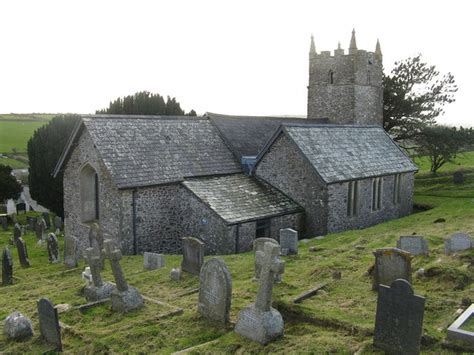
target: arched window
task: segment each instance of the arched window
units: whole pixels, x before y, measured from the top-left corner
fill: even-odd
[[[328,80],[329,84],[334,84],[334,72],[331,70],[330,69],[328,76]]]
[[[99,191],[98,176],[96,172],[90,165],[87,165],[82,168],[80,175],[80,186],[81,208],[81,220],[84,222],[94,221],[99,219]]]

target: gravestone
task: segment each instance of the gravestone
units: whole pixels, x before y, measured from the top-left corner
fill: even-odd
[[[30,266],[30,262],[28,256],[27,247],[25,241],[20,236],[15,242],[19,259],[20,265],[23,267],[28,267]]]
[[[165,260],[164,255],[156,253],[148,252],[144,252],[144,268],[148,270],[153,270],[164,267],[165,265]]]
[[[25,340],[33,336],[33,330],[31,320],[27,317],[16,311],[6,317],[4,324],[4,335],[9,339],[21,341]]]
[[[106,255],[110,262],[116,285],[116,289],[111,294],[112,310],[124,313],[141,307],[144,305],[142,297],[136,288],[128,285],[119,262],[122,257],[120,249],[116,248],[112,240],[108,239],[104,241],[104,250]]]
[[[58,240],[55,234],[53,233],[49,233],[47,241],[48,257],[50,263],[55,263],[59,262],[59,245]]]
[[[92,302],[100,300],[111,297],[111,295],[115,288],[112,284],[107,282],[103,283],[100,273],[102,269],[102,261],[94,249],[90,247],[86,249],[86,257],[89,264],[90,272],[92,280],[92,283],[88,282],[88,283],[84,289],[84,294],[87,301]]]
[[[261,266],[263,261],[263,255],[264,257],[263,251],[265,243],[271,243],[275,245],[279,246],[279,244],[275,239],[269,238],[258,238],[254,240],[253,245],[253,250],[255,253],[255,275],[254,279],[257,280],[259,279],[261,270]],[[275,282],[280,282],[281,280],[281,275],[277,274],[274,275],[275,279]]]
[[[4,231],[8,230],[8,220],[6,216],[1,216],[0,218],[0,222],[2,226],[2,228]]]
[[[24,211],[22,212],[26,213],[26,204],[24,203],[20,203],[16,204],[16,211],[18,215],[20,211]]]
[[[89,243],[90,247],[92,247],[99,258],[101,263],[101,270],[105,269],[104,268],[105,262],[104,257],[105,257],[102,251],[104,247],[103,242],[104,241],[102,232],[99,224],[97,223],[92,223],[90,227],[89,238]]]
[[[46,231],[47,228],[45,220],[42,217],[36,225],[36,230],[35,230],[38,241],[43,241],[47,240]]]
[[[72,236],[66,236],[65,238],[64,253],[64,264],[69,268],[74,268],[78,266],[78,239]]]
[[[39,320],[39,324],[41,336],[49,343],[55,346],[55,350],[62,351],[61,335],[59,322],[57,309],[53,305],[49,300],[45,298],[41,298],[37,303],[37,307]]]
[[[373,284],[372,289],[377,291],[379,284],[390,285],[397,279],[404,279],[411,283],[411,263],[412,255],[405,251],[395,248],[381,248],[383,249],[378,249],[373,253],[376,259],[375,264]]]
[[[388,353],[399,354],[419,354],[424,312],[425,298],[420,296],[415,295],[409,282],[405,280],[399,279],[393,282],[390,287],[384,285],[380,285],[378,292],[374,339],[374,345]]]
[[[48,212],[43,212],[42,214],[42,218],[44,219],[46,227],[46,229],[50,229],[51,225],[51,223],[50,216]]]
[[[36,231],[37,219],[37,217],[35,217],[27,216],[27,224],[29,229],[33,231]]]
[[[423,236],[401,236],[397,243],[397,248],[408,252],[413,255],[428,255],[429,253],[427,242]]]
[[[198,305],[198,312],[204,317],[213,323],[226,324],[229,322],[229,316],[232,292],[232,282],[231,275],[224,261],[216,258],[213,258],[204,263],[201,269],[200,276],[199,296]]]
[[[6,247],[5,247],[2,254],[2,284],[3,286],[12,285],[13,283],[13,262],[10,250]]]
[[[298,254],[298,232],[290,228],[286,228],[284,229],[280,229],[280,246],[282,250],[284,249],[288,249],[288,255],[294,254]]]
[[[278,258],[280,250],[279,246],[267,241],[264,246],[264,256],[259,283],[257,298],[255,304],[248,306],[239,312],[237,323],[235,327],[235,332],[245,337],[258,342],[264,345],[273,340],[283,335],[284,326],[281,314],[275,309],[271,307],[274,275],[276,273],[282,274],[284,270],[284,262]]]
[[[54,225],[54,229],[57,230],[61,230],[63,225],[61,217],[57,216],[55,216],[53,221]]]
[[[196,238],[190,237],[182,238],[183,255],[183,259],[181,265],[182,270],[195,275],[199,275],[201,267],[203,263],[204,259],[204,243]]]
[[[471,237],[467,234],[463,233],[454,233],[449,239],[445,241],[445,254],[448,255],[462,251],[472,248],[473,244]]]
[[[13,234],[14,240],[15,241],[17,241],[22,235],[21,227],[17,222],[14,226]]]
[[[463,184],[464,182],[464,173],[461,171],[455,171],[453,175],[453,183],[456,184]]]
[[[179,281],[181,276],[181,270],[178,268],[172,268],[171,273],[170,271],[170,276],[171,280],[175,281]]]

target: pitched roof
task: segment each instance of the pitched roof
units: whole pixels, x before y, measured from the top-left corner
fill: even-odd
[[[271,138],[274,133],[282,123],[306,123],[310,124],[327,123],[328,119],[310,119],[294,117],[249,116],[235,116],[212,113],[205,114],[218,129],[221,135],[237,157],[240,159],[244,156],[257,156],[260,151],[264,148],[266,142]]]
[[[283,125],[268,144],[257,160],[260,160],[276,138],[283,132],[296,144],[300,151],[326,183],[332,183],[363,178],[407,172],[418,171],[417,167],[411,160],[380,126],[333,125],[317,125],[313,126]]]
[[[109,170],[118,188],[127,188],[154,185],[181,181],[186,177],[225,174],[241,172],[241,167],[224,143],[213,125],[206,119],[190,117],[158,116],[133,116],[97,115],[82,117],[82,123],[89,133],[105,165]],[[68,153],[64,151],[62,160],[64,161]],[[56,168],[56,172],[61,168],[62,162]],[[73,145],[71,140],[68,149]],[[77,129],[76,134],[81,131]]]
[[[197,178],[186,180],[181,183],[185,186],[211,209],[229,224],[233,224],[238,223],[265,218],[278,215],[283,215],[302,211],[302,208],[279,191],[269,185],[243,174],[234,174],[222,176]]]

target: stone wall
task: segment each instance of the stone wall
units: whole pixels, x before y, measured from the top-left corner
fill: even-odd
[[[327,189],[324,183],[319,177],[309,163],[305,161],[300,153],[295,146],[286,135],[281,134],[275,141],[262,159],[257,165],[255,173],[257,177],[265,181],[278,189],[298,203],[305,211],[305,217],[300,217],[304,222],[304,228],[299,229],[301,237],[307,237],[326,234],[327,216]]]
[[[382,207],[376,211],[372,211],[372,178],[360,180],[358,180],[358,195],[357,214],[351,217],[347,216],[348,182],[338,183],[332,184],[328,186],[329,195],[328,206],[329,213],[328,218],[328,233],[332,233],[350,229],[362,228],[389,220],[401,217],[410,214],[412,209],[412,200],[414,177],[413,173],[402,174],[402,180],[400,186],[401,202],[397,204],[394,203],[394,175],[384,176],[382,184]]]

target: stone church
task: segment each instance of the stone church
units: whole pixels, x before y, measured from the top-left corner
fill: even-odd
[[[90,245],[89,234],[92,223],[99,223],[105,236],[115,239],[126,255],[146,252],[181,253],[181,238],[191,236],[203,240],[206,254],[228,254],[251,250],[254,238],[267,237],[278,239],[280,228],[294,228],[303,238],[356,228],[361,228],[410,214],[412,205],[415,165],[382,128],[382,53],[378,41],[375,52],[359,51],[353,31],[348,54],[338,46],[333,55],[328,51],[318,52],[312,37],[309,57],[308,118],[235,116],[207,113],[202,117],[93,115],[81,117],[53,173],[64,172],[64,200],[66,245],[70,236],[78,239],[81,251]]]

